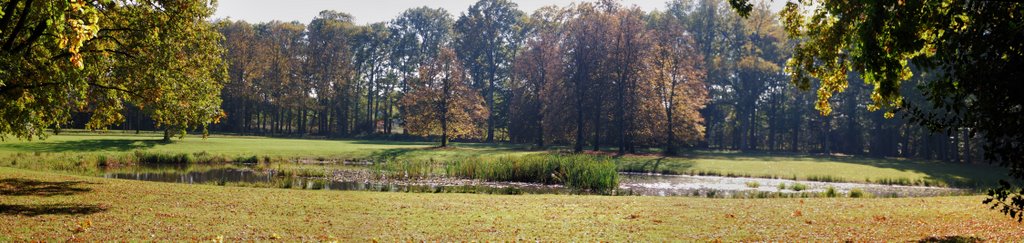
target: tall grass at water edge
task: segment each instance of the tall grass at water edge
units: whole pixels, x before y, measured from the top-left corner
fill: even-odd
[[[619,176],[614,161],[610,158],[605,156],[583,155],[535,154],[534,155],[514,156],[480,159],[468,159],[452,161],[445,164],[445,171],[448,176],[489,181],[500,181],[523,182],[551,184],[561,184],[575,190],[582,190],[600,193],[610,193],[618,187]]]

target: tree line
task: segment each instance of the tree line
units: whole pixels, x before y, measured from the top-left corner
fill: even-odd
[[[442,9],[423,7],[406,10],[391,21],[359,25],[346,13],[323,11],[309,23],[275,21],[251,24],[243,21],[219,20],[210,24],[221,34],[228,79],[220,95],[225,116],[209,129],[220,132],[282,136],[363,137],[427,137],[443,143],[451,140],[532,144],[536,147],[563,145],[577,151],[611,149],[624,153],[656,150],[671,153],[683,148],[895,156],[968,162],[978,161],[981,149],[977,135],[964,128],[954,133],[936,133],[901,116],[888,119],[879,111],[867,110],[872,87],[852,81],[846,91],[828,99],[832,112],[828,117],[811,108],[820,103],[813,93],[801,91],[784,69],[798,42],[787,38],[780,16],[765,5],[754,6],[746,18],[740,16],[723,0],[677,0],[666,3],[664,10],[647,12],[612,1],[585,2],[563,7],[549,6],[527,14],[510,1],[482,0],[456,17]],[[150,117],[129,102],[118,128],[155,129]],[[926,99],[911,85],[905,85],[907,99]],[[88,113],[80,113],[71,126],[88,121]],[[912,82],[925,82],[920,74]]]
[[[230,116],[214,129],[238,133],[345,137],[405,134],[437,136],[436,140],[462,139],[466,141],[528,143],[536,146],[567,145],[577,151],[613,148],[622,153],[655,147],[670,153],[681,147],[744,150],[863,154],[966,161],[974,161],[978,154],[967,133],[937,134],[899,118],[887,119],[866,109],[861,94],[870,92],[870,87],[853,85],[830,101],[837,107],[831,116],[819,116],[813,107],[817,98],[791,84],[783,68],[796,43],[786,38],[779,15],[761,4],[745,19],[736,14],[724,0],[679,0],[668,2],[663,10],[647,12],[612,1],[585,2],[563,7],[545,7],[527,15],[510,1],[479,1],[456,18],[445,10],[423,7],[407,10],[391,21],[357,26],[348,14],[325,10],[309,24],[276,22],[253,24],[225,19],[216,23],[225,38],[232,81],[223,89],[224,108]]]

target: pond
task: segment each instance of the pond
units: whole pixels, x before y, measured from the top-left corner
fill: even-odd
[[[435,193],[444,192],[500,194],[586,194],[586,192],[573,191],[560,185],[512,182],[493,182],[442,177],[412,180],[395,180],[375,179],[367,169],[339,169],[324,177],[304,177],[284,175],[273,170],[263,170],[255,167],[230,165],[232,166],[187,167],[171,166],[142,166],[105,172],[103,177],[111,178],[177,183],[286,188],[318,190],[343,190],[399,192],[426,192]],[[870,184],[802,181],[781,179],[741,178],[703,176],[621,173],[619,190],[614,191],[615,195],[717,197],[819,197],[831,187],[838,196],[849,195],[851,191],[856,190],[878,197],[914,197],[970,194],[969,190],[950,188]]]

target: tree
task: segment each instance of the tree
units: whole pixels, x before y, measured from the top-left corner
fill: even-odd
[[[352,49],[349,42],[354,26],[350,15],[333,11],[322,11],[318,17],[314,18],[308,27],[309,52],[304,77],[309,78],[316,101],[318,117],[317,122],[320,133],[325,135],[330,134],[330,124],[328,117],[336,106],[348,105],[348,91],[347,87],[351,86],[350,80],[353,76],[352,57]]]
[[[522,54],[517,56],[513,66],[516,79],[511,80],[512,98],[512,107],[510,111],[512,119],[509,132],[515,142],[528,142],[515,140],[518,138],[532,138],[535,144],[539,149],[545,147],[545,137],[558,132],[567,130],[562,127],[569,102],[565,99],[566,91],[561,83],[565,76],[565,63],[562,58],[562,50],[559,43],[562,37],[558,30],[562,16],[559,10],[551,8],[545,8],[536,11],[528,24],[532,30],[526,39],[526,46]]]
[[[305,26],[297,22],[286,23],[278,21],[274,21],[259,25],[260,35],[268,49],[267,55],[268,63],[268,69],[258,83],[262,91],[263,101],[266,106],[266,120],[270,120],[269,133],[288,133],[292,131],[295,119],[295,112],[305,108],[309,98],[310,89],[306,83],[307,79],[302,78],[305,51],[308,44],[305,39]]]
[[[984,138],[985,158],[1006,167],[1011,177],[1024,178],[1024,145],[1018,141],[1024,140],[1024,112],[1024,97],[1020,96],[1022,71],[1019,67],[1024,66],[1024,29],[1018,26],[1024,20],[1024,3],[989,1],[808,1],[788,2],[782,13],[786,31],[790,38],[800,40],[786,66],[794,84],[807,90],[813,80],[819,80],[817,108],[825,116],[832,112],[830,100],[835,93],[842,92],[849,86],[847,72],[858,72],[865,83],[871,86],[869,110],[883,110],[889,119],[902,109],[913,122],[950,135],[964,129]],[[914,68],[935,73],[922,87],[926,101],[914,103],[906,102],[899,86],[914,76]],[[1012,218],[1024,208],[1024,201],[1017,200],[1007,204],[1012,210],[1004,209]],[[742,14],[749,13],[750,2],[740,0],[730,2]],[[1007,195],[1005,190],[989,195]],[[994,197],[1004,202],[1007,196]]]
[[[651,87],[642,84],[640,75],[643,59],[649,54],[650,40],[646,26],[643,20],[644,14],[639,8],[621,9],[616,6],[609,6],[610,11],[614,12],[609,15],[611,28],[605,30],[611,35],[608,61],[605,65],[606,70],[610,70],[609,75],[613,83],[616,97],[615,108],[615,116],[618,141],[618,151],[620,155],[628,152],[635,152],[633,141],[635,136],[634,132],[637,128],[636,119],[637,113],[643,105],[641,99],[645,98],[642,91]]]
[[[440,147],[446,147],[450,138],[475,138],[480,137],[480,121],[489,114],[478,91],[471,88],[471,83],[467,82],[464,71],[453,50],[448,48],[442,48],[435,61],[430,62],[419,70],[420,78],[415,82],[410,84],[410,92],[403,97],[401,102],[406,107],[407,113],[405,113],[406,127],[411,134],[426,136],[440,134]]]
[[[258,88],[255,82],[263,75],[267,68],[266,52],[268,46],[259,44],[260,40],[256,30],[256,26],[243,21],[236,21],[224,20],[216,23],[220,32],[225,38],[221,44],[227,51],[223,59],[228,65],[228,72],[230,79],[222,91],[221,95],[224,109],[228,115],[226,124],[230,130],[241,132],[249,132],[253,131],[252,120],[254,115],[258,115],[257,110],[257,105],[259,101]]]
[[[398,70],[400,80],[399,89],[403,94],[409,91],[410,81],[416,77],[416,73],[424,63],[435,60],[446,42],[449,43],[452,37],[453,20],[449,13],[442,8],[432,9],[425,6],[404,11],[400,16],[392,21],[389,25],[393,67]],[[399,107],[401,113],[405,114],[404,107]]]
[[[384,70],[389,68],[405,71],[406,66],[398,66],[408,63],[403,63],[397,58],[399,51],[392,51],[391,47],[398,47],[393,37],[402,37],[392,35],[385,23],[376,23],[366,26],[360,27],[353,44],[354,54],[353,64],[356,70],[356,79],[366,81],[359,87],[345,87],[352,90],[343,93],[353,92],[352,96],[358,96],[363,93],[361,89],[365,89],[365,114],[363,119],[359,119],[360,112],[355,113],[355,120],[358,125],[358,129],[371,133],[376,131],[376,113],[373,105],[378,101],[379,93],[380,81],[384,79]],[[346,136],[349,132],[348,125],[344,125],[342,134]],[[348,120],[348,108],[345,107],[343,118]],[[353,108],[358,111],[360,107],[356,104]]]
[[[574,148],[574,152],[581,152],[585,142],[586,124],[588,117],[593,122],[590,128],[594,135],[592,144],[595,151],[599,149],[602,129],[604,97],[604,92],[607,87],[607,81],[610,79],[602,69],[607,61],[607,50],[610,36],[608,35],[611,22],[601,8],[602,7],[592,3],[584,2],[569,10],[569,19],[564,26],[566,34],[565,46],[563,50],[567,53],[568,64],[567,69],[568,75],[566,87],[571,87],[576,126],[575,130],[576,136]],[[607,9],[613,6],[602,6]]]
[[[213,12],[211,3],[200,0],[180,1],[170,4],[166,1],[100,1],[96,2],[11,0],[3,4],[0,19],[0,64],[7,68],[0,72],[0,111],[3,115],[0,135],[12,135],[21,138],[45,137],[44,130],[50,127],[58,128],[68,121],[73,110],[89,110],[92,114],[87,127],[97,129],[125,120],[120,111],[127,102],[147,109],[158,124],[179,132],[217,122],[223,115],[219,108],[221,99],[217,96],[226,77],[220,56],[224,50],[217,44],[221,37],[206,20]]]
[[[705,71],[702,67],[703,58],[699,53],[692,37],[684,29],[680,19],[658,13],[652,15],[655,34],[655,45],[646,65],[645,78],[650,80],[657,96],[658,104],[664,113],[665,123],[663,130],[665,135],[664,143],[666,155],[676,155],[676,143],[694,141],[703,137],[704,130],[703,121],[699,111],[704,107],[708,100],[707,95],[707,90],[704,86]]]
[[[456,22],[454,28],[457,35],[455,48],[459,50],[460,58],[467,68],[475,87],[482,90],[482,95],[486,101],[490,112],[488,116],[486,142],[494,142],[495,118],[496,114],[495,105],[495,91],[500,89],[499,81],[507,78],[510,71],[507,67],[511,66],[516,45],[515,38],[519,23],[523,13],[518,9],[516,4],[506,0],[480,0],[470,7]]]

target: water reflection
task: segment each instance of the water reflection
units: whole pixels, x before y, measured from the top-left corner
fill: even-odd
[[[557,186],[523,183],[485,183],[441,184],[430,182],[392,182],[348,181],[330,180],[322,178],[315,178],[280,176],[273,171],[264,172],[249,168],[204,168],[200,169],[189,167],[161,167],[127,172],[123,171],[105,173],[104,177],[109,178],[193,184],[235,185],[317,190],[340,190],[363,191],[398,192],[460,193],[513,194],[566,194],[574,192]]]
[[[547,185],[531,183],[505,182],[485,182],[481,181],[444,178],[414,181],[376,181],[363,178],[348,178],[336,176],[330,179],[289,176],[277,173],[272,170],[263,170],[248,166],[143,166],[105,173],[103,177],[112,178],[177,183],[286,188],[314,190],[339,190],[401,192],[421,192],[440,193],[444,192],[500,194],[587,194],[587,192],[573,191],[558,185]],[[810,197],[819,196],[831,187],[838,196],[848,195],[851,190],[858,189],[874,196],[889,197],[905,197],[955,195],[969,193],[964,190],[949,188],[905,186],[895,186],[871,184],[814,182],[777,179],[739,178],[704,176],[669,175],[622,173],[620,177],[620,188],[612,194],[617,195],[670,196],[729,197]],[[794,190],[794,184],[800,184],[807,187],[800,190]]]
[[[802,181],[781,179],[741,178],[710,176],[671,175],[633,173],[621,173],[620,189],[640,195],[671,196],[733,197],[742,197],[817,196],[828,191],[830,187],[837,196],[849,195],[850,191],[857,190],[879,197],[918,197],[956,195],[969,194],[969,190],[950,188],[915,186],[904,186],[873,184]],[[797,189],[793,187],[799,184],[801,188]]]

